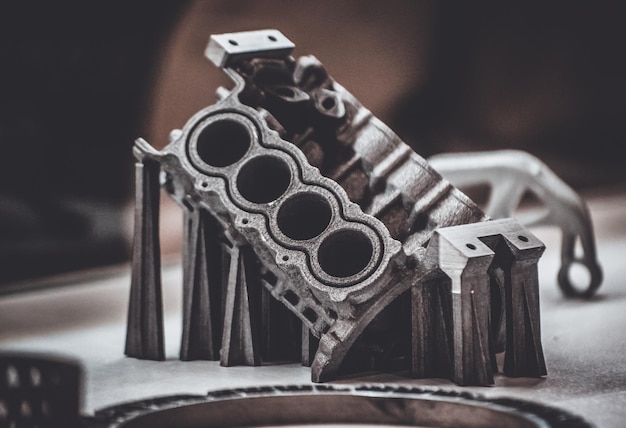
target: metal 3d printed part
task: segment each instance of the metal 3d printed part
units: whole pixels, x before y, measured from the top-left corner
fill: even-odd
[[[205,54],[235,82],[234,90],[219,89],[220,101],[196,113],[180,131],[172,132],[170,144],[160,152],[139,138],[133,151],[138,160],[135,236],[126,354],[134,358],[164,359],[157,227],[159,184],[185,212],[185,238],[183,256],[183,335],[180,358],[218,360],[225,366],[299,360],[312,367],[312,379],[320,383],[344,374],[367,370],[408,370],[416,377],[446,377],[461,385],[492,383],[497,368],[495,353],[504,352],[504,375],[542,377],[546,372],[540,337],[537,262],[545,246],[514,219],[490,220],[469,198],[455,188],[327,74],[320,62],[310,55],[295,60],[289,55],[294,45],[275,29],[212,36]]]

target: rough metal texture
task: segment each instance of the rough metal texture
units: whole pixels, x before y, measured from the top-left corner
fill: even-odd
[[[145,174],[155,165],[161,166],[161,185],[185,210],[183,345],[180,359],[219,359],[224,366],[299,359],[312,366],[313,381],[325,381],[353,371],[410,369],[415,377],[445,376],[460,384],[493,384],[496,352],[506,351],[504,373],[513,376],[543,376],[546,372],[540,340],[536,264],[544,245],[513,220],[490,221],[473,202],[443,178],[333,79],[314,57],[290,58],[291,43],[275,30],[213,36],[206,54],[236,82],[233,90],[219,89],[220,101],[196,113],[181,131],[172,132],[170,144],[160,153],[140,138],[134,152],[143,168],[138,166],[138,205],[128,337],[126,354],[141,358],[162,359],[160,320],[157,238],[150,234],[156,229],[155,174]]]

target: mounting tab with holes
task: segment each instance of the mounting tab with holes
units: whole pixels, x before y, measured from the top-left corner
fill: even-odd
[[[259,30],[247,32],[230,33],[211,36],[205,54],[217,67],[227,67],[240,60],[258,57],[269,58],[284,58],[288,56],[294,48],[296,46],[281,33],[275,30]]]
[[[158,230],[158,169],[164,173],[163,189],[184,209],[183,290],[183,336],[180,359],[219,359],[223,366],[297,360],[311,366],[312,380],[319,382],[364,370],[410,370],[417,377],[448,377],[460,384],[492,384],[495,353],[505,351],[517,358],[511,367],[505,363],[504,372],[512,375],[542,376],[545,372],[538,333],[539,319],[536,284],[532,282],[541,243],[514,221],[490,221],[474,202],[448,182],[330,76],[319,61],[310,55],[294,59],[289,55],[294,45],[276,29],[212,36],[205,54],[235,82],[233,90],[220,90],[220,101],[197,112],[180,131],[171,133],[169,145],[159,152],[143,140],[138,140],[133,151],[138,160],[135,236],[126,354],[137,358],[163,359],[163,347]],[[516,330],[514,335],[500,335],[504,323]],[[517,341],[520,335],[533,340]]]

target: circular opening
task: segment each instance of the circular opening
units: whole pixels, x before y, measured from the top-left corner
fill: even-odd
[[[197,152],[201,160],[207,164],[216,167],[223,167],[228,166],[238,161],[244,156],[251,144],[251,137],[249,132],[245,126],[238,122],[230,120],[223,120],[214,122],[204,128],[200,133],[197,140]]]
[[[315,194],[304,193],[293,196],[282,204],[277,216],[277,223],[279,228],[284,235],[295,240],[307,240],[319,235],[326,229],[331,220],[332,212],[330,205],[326,200]]]
[[[476,246],[470,243],[466,244],[466,247],[470,249],[471,250],[476,250]]]
[[[335,99],[331,97],[327,97],[322,101],[322,105],[325,109],[329,110],[335,107],[336,101],[335,103]]]
[[[230,42],[228,43],[234,46],[238,46],[238,42],[232,39],[231,39],[227,42]]]
[[[322,269],[331,276],[343,278],[352,276],[360,272],[368,265],[373,253],[373,249],[371,241],[364,233],[354,230],[347,230],[337,232],[325,239],[318,251],[318,257],[319,263]]]
[[[241,169],[237,178],[237,187],[241,195],[246,199],[254,203],[267,203],[275,200],[283,194],[287,189],[291,181],[291,174],[288,166],[284,161],[279,158],[265,155],[254,158],[246,163]]]
[[[520,235],[519,234],[518,239],[523,242],[528,242],[529,240],[526,236]]]
[[[269,35],[268,38],[271,41],[276,42],[277,40],[277,38],[275,36],[271,35]]]
[[[283,262],[284,261],[288,261],[289,260],[289,256],[286,255],[282,257]]]

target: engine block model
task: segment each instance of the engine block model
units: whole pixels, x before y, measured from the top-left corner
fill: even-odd
[[[196,113],[180,131],[172,131],[169,145],[159,152],[142,139],[137,140],[135,236],[126,350],[129,357],[158,360],[164,358],[158,224],[161,187],[184,209],[183,280],[183,333],[180,354],[181,360],[219,360],[223,366],[250,365],[296,360],[311,366],[312,380],[319,383],[361,371],[408,371],[415,377],[446,377],[461,385],[489,385],[498,370],[509,376],[546,376],[540,331],[537,264],[545,246],[513,218],[490,220],[470,198],[455,188],[331,77],[317,59],[307,55],[296,60],[290,55],[294,45],[275,29],[212,36],[205,55],[234,81],[233,90],[218,89],[219,102]],[[504,352],[503,367],[497,368],[495,354]]]

